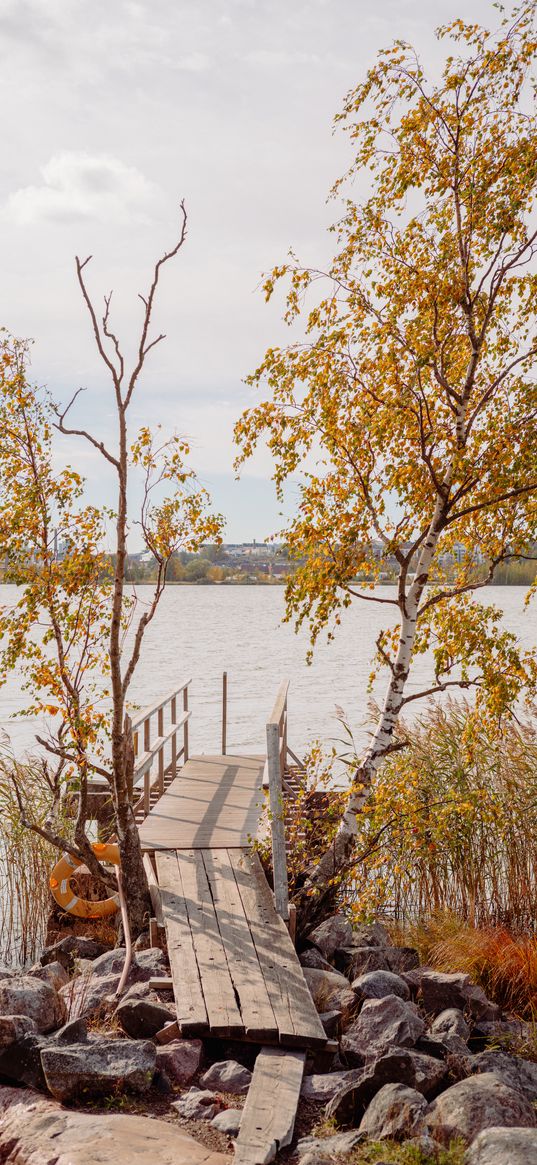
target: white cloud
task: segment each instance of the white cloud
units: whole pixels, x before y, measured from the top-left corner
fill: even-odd
[[[270,50],[260,49],[247,53],[244,58],[247,63],[256,66],[272,68],[276,68],[305,65],[317,65],[321,63],[321,59],[319,55],[302,51]]]
[[[150,211],[158,199],[159,189],[137,169],[126,165],[118,159],[107,155],[91,155],[86,153],[66,151],[55,155],[41,168],[42,183],[21,188],[9,195],[4,209],[9,218],[22,225],[42,220],[63,221],[92,218],[107,222],[146,221]]]
[[[192,52],[179,59],[175,64],[175,68],[181,71],[190,72],[194,73],[207,71],[211,65],[210,57],[205,54],[200,52]]]

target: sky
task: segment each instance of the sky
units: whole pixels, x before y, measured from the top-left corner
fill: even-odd
[[[342,132],[333,133],[333,119],[347,91],[362,79],[378,51],[400,37],[415,43],[426,65],[437,68],[443,53],[434,36],[434,27],[457,16],[495,26],[498,19],[491,0],[331,0],[0,0],[0,80],[3,121],[0,160],[0,323],[16,336],[33,338],[32,377],[65,403],[79,386],[85,388],[71,420],[112,441],[114,425],[110,383],[99,361],[75,275],[74,256],[92,255],[86,278],[96,304],[113,288],[112,322],[128,354],[136,341],[143,308],[137,296],[148,288],[154,261],[177,240],[179,200],[184,197],[189,215],[186,247],[163,274],[154,314],[154,331],[168,337],[149,357],[130,417],[133,428],[157,422],[191,440],[193,466],[227,520],[225,541],[247,541],[277,534],[283,522],[274,496],[269,455],[263,450],[234,480],[232,428],[243,409],[258,398],[243,382],[268,347],[292,339],[281,320],[281,297],[266,305],[259,289],[262,273],[283,260],[291,246],[303,261],[321,267],[330,254],[329,224],[337,217],[337,206],[326,201],[329,188],[350,162],[349,144]],[[98,454],[83,443],[66,437],[60,455],[86,475],[91,501],[112,502],[111,481]],[[297,503],[297,486],[288,492],[288,512]]]

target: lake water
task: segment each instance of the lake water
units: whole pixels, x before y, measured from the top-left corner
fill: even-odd
[[[228,671],[228,751],[264,751],[264,728],[281,678],[290,678],[288,742],[295,751],[302,752],[314,737],[329,741],[339,735],[335,706],[341,706],[358,739],[363,739],[368,698],[366,690],[376,636],[391,614],[391,609],[358,600],[344,613],[333,642],[319,641],[311,667],[306,664],[308,637],[305,629],[296,635],[292,626],[281,622],[284,611],[283,587],[246,586],[170,586],[164,594],[157,616],[147,631],[143,658],[131,690],[132,701],[143,707],[192,676],[190,738],[192,752],[220,752],[222,671]],[[484,603],[494,603],[504,611],[504,623],[527,647],[537,645],[537,623],[535,604],[524,611],[524,587],[490,587],[480,593]],[[0,727],[10,735],[16,753],[32,748],[37,724],[10,718],[24,705],[19,676],[14,673],[0,693]],[[408,689],[415,690],[431,678],[430,659],[419,657]],[[0,586],[0,603],[13,602],[17,591],[12,587]],[[151,588],[138,587],[140,605],[148,600]],[[384,684],[380,682],[372,695],[381,699]],[[392,588],[383,587],[382,597],[388,597]],[[414,715],[420,704],[412,705]]]

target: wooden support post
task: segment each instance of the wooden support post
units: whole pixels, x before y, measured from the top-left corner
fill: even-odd
[[[162,746],[158,753],[158,788],[159,796],[162,796],[164,789],[164,750]],[[164,736],[164,711],[161,707],[158,712],[158,735],[160,739]]]
[[[160,947],[158,926],[155,918],[151,917],[149,921],[149,931],[150,943],[151,947]]]
[[[183,730],[184,739],[183,752],[183,762],[185,765],[189,757],[189,744],[188,723],[188,719],[185,719]],[[185,686],[183,693],[183,708],[184,712],[188,712],[188,686]]]
[[[144,815],[147,816],[150,811],[150,770],[146,769],[143,776],[143,805]]]
[[[226,755],[227,739],[227,671],[224,671],[223,675],[222,694],[222,755]]]
[[[279,724],[276,722],[267,723],[267,755],[269,782],[269,797],[271,821],[273,877],[276,910],[287,924],[289,917],[288,883],[286,851],[283,797],[281,773]]]
[[[172,778],[175,778],[177,771],[177,735],[175,732],[171,741],[171,768]],[[171,724],[177,724],[177,700],[175,695],[171,701]]]

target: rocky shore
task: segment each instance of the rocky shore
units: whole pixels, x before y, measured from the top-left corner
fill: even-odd
[[[169,975],[166,953],[154,946],[136,950],[123,996],[116,995],[126,952],[108,948],[90,937],[70,935],[44,951],[39,964],[21,973],[0,969],[0,1160],[8,1165],[120,1165],[146,1153],[153,1165],[216,1165],[230,1159],[257,1050],[254,1045],[177,1038],[167,1042],[166,1028],[176,1020],[172,992],[152,989],[149,980]],[[311,932],[300,956],[304,974],[331,1044],[328,1050],[308,1056],[294,1143],[280,1158],[305,1165],[360,1161],[360,1147],[372,1143],[414,1145],[417,1160],[433,1162],[454,1141],[464,1145],[466,1165],[537,1165],[537,1064],[507,1049],[530,1032],[530,1026],[502,1013],[465,974],[444,974],[420,964],[416,950],[394,946],[380,923],[354,928],[343,915],[335,915]]]

